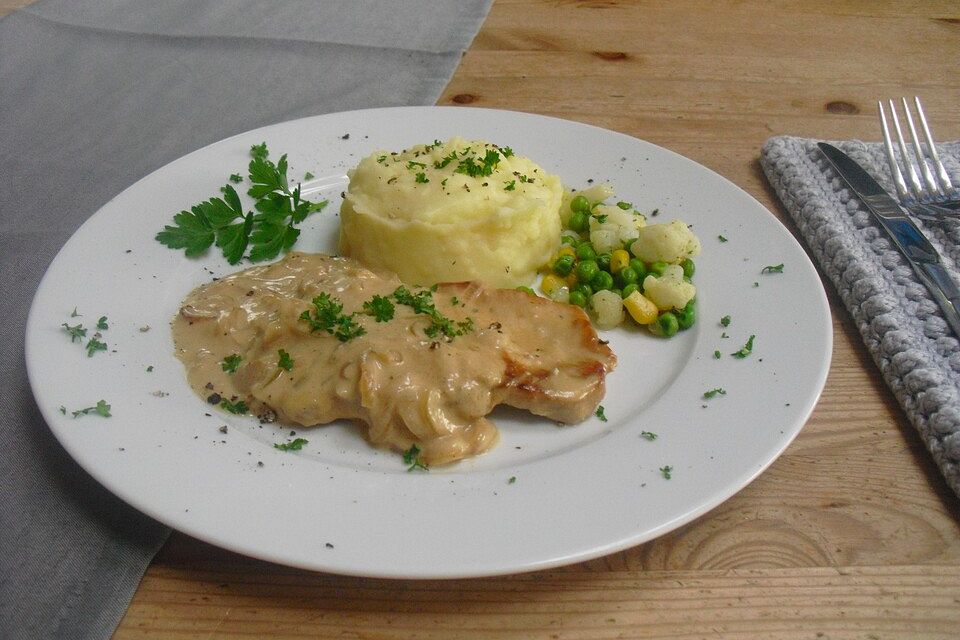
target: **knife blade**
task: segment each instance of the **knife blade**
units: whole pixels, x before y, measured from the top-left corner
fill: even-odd
[[[914,269],[922,283],[926,286],[943,313],[945,319],[955,335],[960,339],[960,290],[941,262],[939,254],[923,233],[912,220],[904,208],[878,184],[874,178],[844,152],[829,144],[821,142],[817,146],[843,180],[864,204]]]

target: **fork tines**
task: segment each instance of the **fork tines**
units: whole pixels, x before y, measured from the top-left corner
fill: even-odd
[[[902,107],[912,140],[914,153],[912,159],[904,138],[894,101],[888,101],[894,131],[896,135],[901,163],[897,163],[883,102],[878,100],[879,113],[887,158],[899,198],[905,205],[917,203],[928,204],[951,204],[959,198],[940,158],[930,132],[919,97],[914,97],[914,105],[923,133],[929,156],[929,160],[925,154],[918,135],[907,99],[901,98]]]

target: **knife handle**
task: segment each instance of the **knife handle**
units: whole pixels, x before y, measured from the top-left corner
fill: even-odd
[[[943,266],[938,262],[920,262],[915,265],[921,278],[941,309],[947,322],[956,337],[960,338],[960,290]]]

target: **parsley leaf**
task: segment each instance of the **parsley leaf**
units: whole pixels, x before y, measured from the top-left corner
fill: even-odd
[[[723,243],[728,242],[728,240],[725,236],[721,235],[718,235],[718,238],[719,242]]]
[[[377,322],[386,322],[393,319],[395,311],[395,307],[387,296],[374,295],[372,299],[363,303],[363,311],[369,315],[373,316]]]
[[[718,395],[726,395],[726,391],[722,388],[717,388],[704,392],[703,396],[706,400],[714,397]]]
[[[765,266],[761,271],[761,273],[783,273],[784,268],[784,264],[781,263],[777,265]]]
[[[230,264],[236,264],[242,259],[250,245],[249,259],[254,262],[272,259],[291,248],[300,233],[295,226],[311,214],[324,208],[329,201],[312,202],[301,198],[299,183],[291,192],[288,184],[286,154],[276,164],[269,159],[266,143],[250,147],[251,160],[248,167],[251,185],[246,194],[255,199],[254,206],[258,213],[244,212],[239,196],[230,183],[220,189],[224,197],[214,197],[179,213],[174,216],[173,225],[167,225],[156,236],[156,240],[172,249],[183,249],[188,257],[198,256],[215,244]],[[233,182],[239,182],[235,173],[229,178]]]
[[[96,327],[99,330],[107,330],[109,327],[107,321],[108,320],[107,316],[101,316],[98,320]]]
[[[308,443],[308,440],[299,437],[287,443],[279,444],[273,444],[274,448],[284,451],[300,451],[304,445]]]
[[[72,343],[79,340],[86,336],[87,330],[80,324],[73,326],[68,325],[67,323],[63,323],[62,326],[66,332],[70,335]]]
[[[720,321],[721,326],[726,327],[730,325],[731,320],[731,316],[727,315],[723,317],[722,317]]]
[[[236,372],[243,358],[241,355],[235,353],[227,356],[221,361],[221,367],[223,371],[231,374]]]
[[[666,479],[671,479],[673,470],[672,466],[667,465],[659,469],[662,475]]]
[[[751,335],[745,345],[741,349],[736,352],[732,353],[731,355],[738,358],[745,358],[752,352],[753,344],[755,336]]]
[[[278,357],[279,357],[277,365],[280,369],[287,371],[291,371],[294,365],[294,362],[290,354],[283,349],[278,349]]]
[[[596,408],[595,414],[603,423],[609,421],[605,415],[605,410],[603,405],[598,405],[597,410]]]
[[[82,416],[94,413],[103,417],[112,417],[110,412],[111,406],[105,402],[107,401],[100,399],[95,406],[89,407],[71,412],[74,419],[78,418]],[[61,413],[65,413],[66,409],[61,406]]]
[[[423,184],[429,183],[429,180],[424,172],[418,172],[415,176],[415,182]]]
[[[88,357],[92,357],[95,352],[100,351],[107,351],[107,344],[99,340],[96,335],[89,340],[86,346],[87,352]]]
[[[233,173],[229,177],[230,182],[238,184],[238,183],[242,182],[243,178],[240,174]]]
[[[244,414],[248,412],[249,408],[243,400],[233,402],[226,398],[222,398],[219,404],[222,408],[231,413],[236,414]]]
[[[503,183],[505,184],[504,190],[507,191],[511,191],[515,190],[516,182],[516,180],[512,180],[508,182]]]
[[[475,327],[472,318],[467,318],[462,321],[456,322],[440,313],[436,308],[432,298],[432,291],[424,290],[415,294],[410,292],[405,286],[401,285],[394,291],[393,296],[397,303],[411,307],[416,313],[428,316],[431,321],[431,325],[425,328],[425,334],[431,338],[437,338],[442,334],[448,341],[473,331]]]
[[[640,435],[645,439],[649,441],[652,441],[657,439],[657,434],[652,432],[646,431],[642,431]]]
[[[408,450],[404,452],[403,457],[404,464],[410,465],[408,466],[408,473],[417,469],[428,471],[428,465],[423,462],[420,455],[421,451],[417,444],[413,444]]]
[[[343,343],[366,333],[366,330],[353,319],[353,315],[343,315],[342,310],[342,303],[336,298],[322,292],[312,300],[313,308],[306,310],[299,316],[300,320],[308,323],[313,331],[324,331],[334,336]]]

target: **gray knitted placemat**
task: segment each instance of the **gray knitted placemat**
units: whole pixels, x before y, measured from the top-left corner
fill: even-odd
[[[821,155],[815,140],[780,136],[769,139],[763,146],[760,162],[776,193],[796,223],[821,271],[830,278],[891,390],[918,431],[951,488],[960,496],[960,343],[951,332],[932,297],[882,229]],[[916,222],[941,254],[944,264],[957,282],[960,259],[960,224]],[[848,142],[834,143],[867,170],[890,192],[895,194],[881,143]],[[941,158],[954,182],[960,177],[960,141],[937,145]]]

